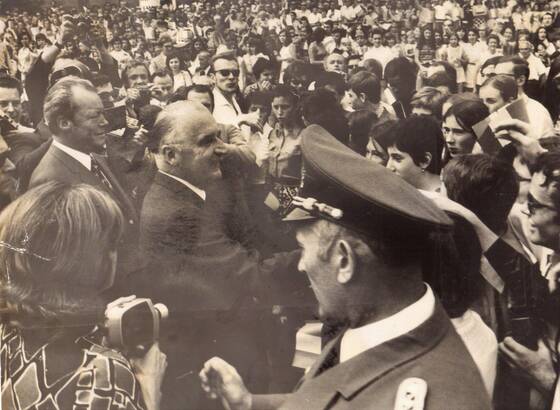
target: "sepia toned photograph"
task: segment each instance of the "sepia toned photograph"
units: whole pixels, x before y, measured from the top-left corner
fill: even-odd
[[[560,410],[560,0],[0,0],[0,410]]]

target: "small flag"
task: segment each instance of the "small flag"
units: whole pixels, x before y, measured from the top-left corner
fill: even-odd
[[[525,122],[529,122],[525,100],[519,98],[489,115],[489,116],[476,124],[472,128],[478,139],[478,142],[484,152],[490,154],[494,153],[510,142],[496,137],[495,132],[496,126],[503,121],[513,119],[517,119]]]

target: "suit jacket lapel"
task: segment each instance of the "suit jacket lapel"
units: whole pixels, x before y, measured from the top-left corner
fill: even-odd
[[[327,345],[316,363],[302,381],[300,390],[308,397],[313,397],[313,403],[306,403],[306,410],[325,409],[338,393],[347,399],[349,399],[366,385],[373,383],[384,375],[424,354],[436,347],[450,329],[451,324],[439,302],[436,302],[434,314],[425,322],[417,328],[410,332],[371,349],[314,377],[328,353],[326,347],[332,348],[342,335],[342,333]],[[298,396],[297,390],[292,396]]]
[[[99,154],[91,153],[92,163],[96,162],[99,167],[99,169],[107,179],[111,186],[111,190],[125,212],[128,220],[134,223],[138,222],[138,215],[134,206],[134,205],[122,187],[118,179],[112,171],[106,158]]]
[[[61,150],[54,145],[51,145],[50,149],[54,157],[71,173],[77,176],[81,182],[90,185],[97,187],[103,187],[103,185],[99,179],[90,171],[74,158]]]
[[[176,194],[181,195],[184,199],[186,201],[194,205],[199,208],[202,208],[204,205],[204,201],[188,187],[180,182],[160,172],[157,172],[154,179],[154,184],[157,184],[171,191]]]

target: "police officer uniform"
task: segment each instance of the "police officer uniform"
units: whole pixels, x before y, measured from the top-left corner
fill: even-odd
[[[441,305],[428,287],[423,297],[403,310],[380,321],[365,325],[361,328],[343,330],[326,345],[318,359],[302,379],[294,393],[283,396],[253,396],[253,410],[275,408],[288,410],[357,409],[379,409],[480,410],[491,409],[490,400],[476,366]],[[433,230],[451,229],[452,222],[436,205],[407,183],[384,168],[358,155],[339,142],[319,126],[313,125],[302,132],[302,151],[304,162],[304,180],[301,197],[293,201],[296,208],[286,219],[323,218],[370,237],[397,239],[403,253],[412,249]],[[361,347],[353,346],[354,332],[361,332]]]

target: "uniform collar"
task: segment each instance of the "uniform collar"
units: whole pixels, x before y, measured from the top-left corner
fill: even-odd
[[[424,295],[420,299],[398,312],[382,320],[357,328],[347,330],[342,338],[340,353],[340,363],[344,362],[358,355],[363,352],[409,332],[416,328],[426,321],[433,313],[435,305],[435,298],[433,292],[427,284]]]

